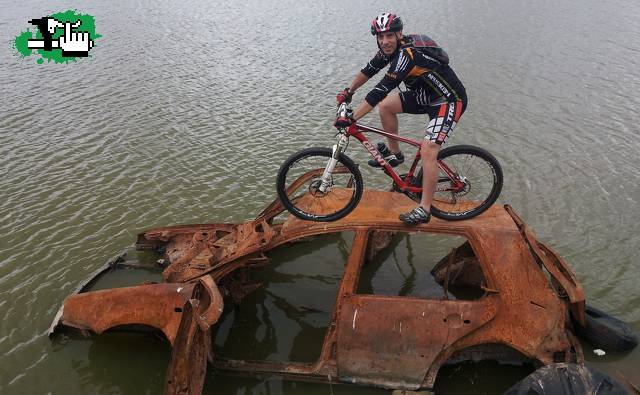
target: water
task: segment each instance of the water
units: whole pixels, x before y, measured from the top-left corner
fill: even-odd
[[[251,218],[275,197],[274,176],[285,156],[300,148],[333,143],[331,124],[335,93],[347,85],[376,49],[367,27],[372,16],[391,7],[404,17],[408,32],[428,33],[449,51],[454,68],[467,87],[470,103],[451,143],[469,143],[487,148],[499,158],[505,170],[505,187],[499,202],[512,204],[541,239],[559,251],[572,266],[583,285],[588,301],[640,329],[639,263],[635,251],[640,242],[638,231],[640,188],[638,155],[640,32],[637,28],[640,3],[628,0],[510,2],[505,0],[458,3],[447,1],[353,2],[258,1],[214,3],[199,1],[186,5],[168,2],[71,3],[3,1],[0,22],[0,386],[1,393],[157,393],[161,390],[170,348],[154,338],[121,334],[51,343],[45,333],[61,302],[85,277],[112,256],[131,245],[140,230],[169,224],[241,221]],[[37,64],[33,58],[20,59],[11,47],[12,39],[29,26],[28,19],[76,8],[95,17],[99,39],[90,59],[73,64]],[[223,389],[223,393],[371,393],[369,389],[218,377],[207,381],[207,390]],[[602,371],[640,383],[640,351],[597,358],[585,345],[587,360]],[[401,129],[418,138],[426,120],[409,114],[401,118]],[[383,187],[382,179],[367,169],[364,186]],[[360,163],[366,159],[364,151],[351,149],[350,155]],[[283,355],[287,353],[284,339],[276,338]],[[378,126],[375,113],[365,120]],[[489,384],[478,392],[498,391]],[[370,83],[355,98],[361,101]],[[473,368],[464,377],[477,375]]]

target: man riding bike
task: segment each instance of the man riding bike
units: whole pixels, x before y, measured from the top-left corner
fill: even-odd
[[[376,38],[379,50],[373,58],[356,76],[350,86],[337,95],[337,102],[350,102],[354,92],[388,64],[390,68],[380,82],[366,95],[365,100],[350,114],[353,123],[367,114],[378,104],[382,128],[386,131],[398,134],[398,113],[428,114],[429,118],[423,143],[420,149],[422,160],[423,177],[422,182],[423,191],[420,205],[410,211],[399,216],[404,223],[411,225],[430,222],[430,208],[438,177],[437,156],[442,144],[450,137],[467,104],[466,90],[448,63],[449,59],[445,51],[426,35],[402,35],[403,23],[399,16],[389,13],[382,13],[372,20],[371,32]],[[378,143],[378,149],[387,162],[394,167],[405,162],[397,141],[388,138],[388,146],[383,142]],[[407,91],[390,93],[402,82],[406,84]],[[371,159],[368,164],[375,167],[381,167],[377,161]]]

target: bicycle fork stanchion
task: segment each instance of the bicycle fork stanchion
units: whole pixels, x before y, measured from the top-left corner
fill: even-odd
[[[331,186],[332,182],[332,174],[338,161],[339,156],[347,145],[348,139],[346,135],[342,134],[338,143],[333,145],[332,150],[332,156],[328,163],[326,167],[321,178],[321,184],[319,188],[319,192],[326,193]]]

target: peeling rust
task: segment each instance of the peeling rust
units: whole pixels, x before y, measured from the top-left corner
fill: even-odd
[[[126,325],[142,325],[154,328],[162,332],[170,343],[173,344],[180,322],[183,305],[189,298],[193,289],[194,284],[165,283],[167,284],[155,284],[82,293],[70,296],[64,302],[62,313],[57,325],[74,328],[83,331],[89,331],[99,334],[109,329]]]
[[[584,322],[584,294],[581,286],[567,264],[551,249],[539,241],[511,207],[494,206],[474,219],[450,222],[434,219],[428,224],[410,228],[397,221],[398,214],[412,208],[415,203],[405,196],[394,192],[365,191],[360,206],[345,218],[329,223],[306,222],[290,216],[282,223],[274,223],[274,218],[284,210],[278,200],[274,201],[254,220],[236,224],[207,224],[174,226],[148,230],[138,235],[136,246],[140,249],[152,249],[162,253],[164,283],[90,292],[83,288],[67,298],[52,328],[70,327],[99,334],[111,328],[127,324],[145,324],[162,331],[173,348],[165,383],[165,394],[197,394],[202,391],[208,359],[215,370],[257,376],[276,375],[295,380],[371,385],[402,390],[432,389],[440,367],[448,362],[474,356],[516,355],[537,365],[583,361],[582,349],[571,332],[568,311],[580,322]],[[276,247],[302,239],[342,231],[353,231],[355,235],[344,271],[318,361],[306,363],[227,360],[212,355],[211,334],[224,308],[223,298],[229,303],[236,303],[261,285],[250,281],[250,271],[270,263],[266,253]],[[393,234],[411,232],[461,236],[468,240],[441,259],[430,272],[449,294],[452,286],[475,289],[480,296],[474,300],[436,300],[410,297],[357,294],[358,282],[365,263],[389,246]],[[501,352],[494,354],[490,350],[497,347]]]

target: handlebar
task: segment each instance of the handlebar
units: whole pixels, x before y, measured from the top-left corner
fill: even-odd
[[[338,107],[337,113],[336,114],[336,118],[335,127],[340,129],[348,126],[351,125],[352,121],[350,120],[348,116],[349,110],[346,103],[342,102]]]

